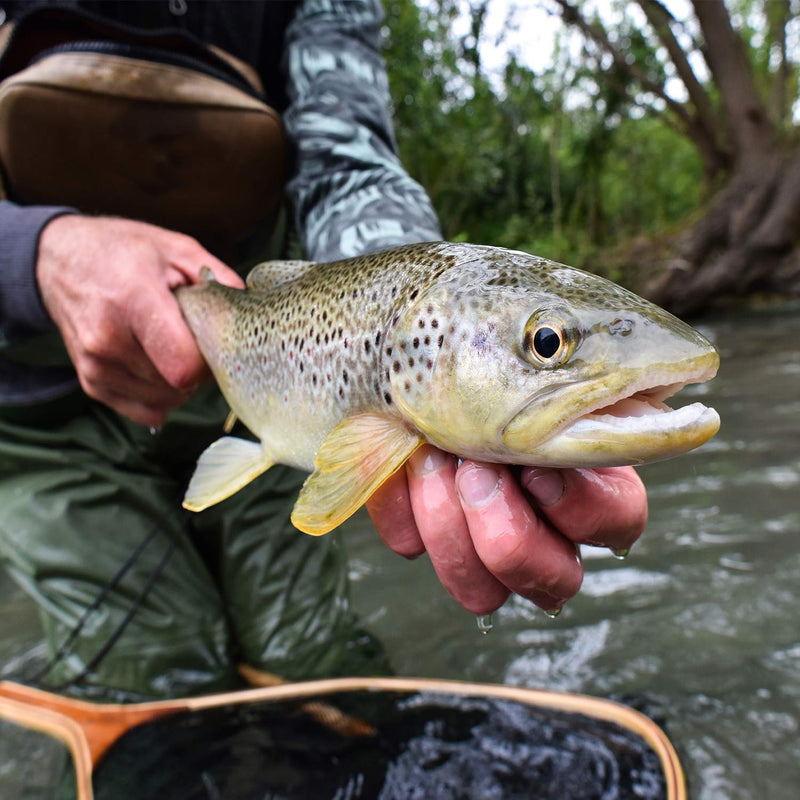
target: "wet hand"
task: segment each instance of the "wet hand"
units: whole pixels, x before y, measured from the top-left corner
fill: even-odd
[[[202,266],[208,266],[220,281],[232,286],[243,286],[240,277],[190,237],[144,223],[122,219],[73,215],[56,218],[45,227],[40,238],[36,274],[44,305],[60,332],[85,393],[145,426],[160,426],[169,411],[183,404],[208,371],[171,291],[178,286],[197,283]]]
[[[467,461],[458,466],[454,457],[426,444],[366,504],[377,530],[389,548],[409,558],[427,551],[441,582],[460,604],[475,614],[487,614],[499,607],[513,591],[547,611],[555,611],[579,591],[584,571],[576,544],[605,546],[617,551],[627,550],[643,531],[647,517],[647,493],[633,468],[551,470],[525,467],[517,479],[508,467]]]

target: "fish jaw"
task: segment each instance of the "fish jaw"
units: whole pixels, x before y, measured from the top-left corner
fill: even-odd
[[[544,441],[528,444],[526,431],[531,416],[538,416],[536,397],[511,419],[502,434],[503,442],[512,451],[525,454],[522,463],[539,466],[595,468],[641,464],[671,458],[698,447],[715,435],[721,426],[717,411],[698,402],[674,410],[663,402],[688,384],[704,382],[714,377],[720,364],[717,351],[709,344],[707,352],[698,357],[654,370],[631,381],[623,374],[598,379],[580,386],[583,405],[581,413],[569,420]],[[587,406],[583,400],[592,396],[591,405]]]

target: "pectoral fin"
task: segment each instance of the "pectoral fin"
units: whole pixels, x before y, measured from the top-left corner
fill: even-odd
[[[183,507],[191,511],[200,511],[225,499],[241,489],[256,477],[271,467],[275,463],[266,458],[261,444],[234,437],[223,437],[212,444],[201,454],[183,500]]]
[[[424,441],[420,434],[407,428],[401,421],[372,414],[360,414],[343,420],[327,437],[320,448],[315,459],[315,469],[303,486],[293,511],[292,522],[301,531],[314,535],[327,533],[352,515],[378,488],[389,476],[397,470]]]

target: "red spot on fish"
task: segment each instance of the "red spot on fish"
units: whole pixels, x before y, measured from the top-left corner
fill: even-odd
[[[290,360],[292,360],[294,359],[294,355],[293,351],[290,351],[289,357],[290,355]]]
[[[349,344],[349,339],[345,338],[344,343],[344,347],[347,348],[348,348]]]

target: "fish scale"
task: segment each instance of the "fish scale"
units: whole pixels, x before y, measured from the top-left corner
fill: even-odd
[[[219,502],[277,462],[312,471],[295,508],[293,522],[308,533],[325,533],[348,516],[425,441],[463,457],[508,463],[562,466],[607,466],[665,458],[696,446],[714,433],[720,422],[711,409],[666,413],[656,405],[685,383],[706,380],[717,370],[718,357],[712,345],[687,325],[627,290],[596,276],[520,252],[470,244],[428,243],[332,263],[268,262],[253,269],[243,291],[211,281],[175,290],[183,314],[231,409],[260,441],[224,437],[201,455],[184,504],[195,511]],[[630,396],[639,422],[609,423],[627,414],[598,412]],[[554,355],[535,352],[535,334],[542,329],[559,346]]]

